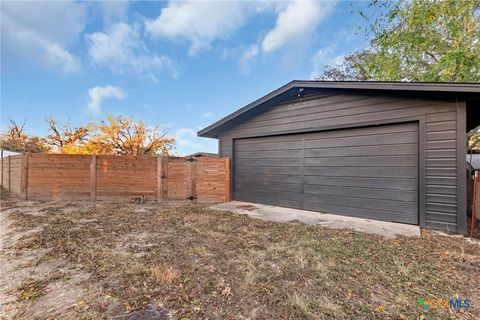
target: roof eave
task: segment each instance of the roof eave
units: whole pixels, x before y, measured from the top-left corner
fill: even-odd
[[[278,95],[291,89],[295,87],[295,83],[299,81],[294,80],[260,98],[228,115],[203,129],[197,132],[197,136],[201,137],[218,138],[218,133],[215,133],[214,130],[227,122],[240,115],[248,111]]]
[[[294,80],[245,106],[196,133],[200,137],[217,138],[222,126],[237,117],[251,110],[261,104],[295,87],[326,89],[355,90],[410,91],[448,93],[462,93],[469,94],[473,93],[480,94],[480,84],[464,83],[429,83],[397,82],[372,82],[350,81],[316,81]]]

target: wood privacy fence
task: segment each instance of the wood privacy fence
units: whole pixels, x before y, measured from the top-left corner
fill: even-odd
[[[197,158],[133,156],[114,156],[39,154],[27,154],[4,157],[1,160],[1,185],[11,193],[20,196],[25,199],[36,200],[130,200],[134,197],[145,197],[146,201],[155,200],[159,202],[174,200],[196,200],[200,202],[224,202],[230,200],[230,158],[201,157]]]

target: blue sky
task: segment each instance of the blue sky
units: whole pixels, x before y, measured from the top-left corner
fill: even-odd
[[[198,130],[286,83],[295,79],[310,79],[320,72],[325,64],[367,46],[364,36],[355,34],[355,27],[363,22],[357,11],[368,11],[368,2],[326,1],[317,2],[301,1],[254,2],[238,1],[126,2],[122,1],[102,2],[63,1],[51,2],[13,2],[1,1],[1,125],[3,131],[11,118],[22,123],[26,118],[26,128],[29,133],[43,135],[47,133],[46,118],[51,117],[74,125],[86,123],[109,114],[131,116],[150,125],[166,128],[177,137],[177,151],[184,155],[199,151],[217,152],[216,140],[195,137]]]

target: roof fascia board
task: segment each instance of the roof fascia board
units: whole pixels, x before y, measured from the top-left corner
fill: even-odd
[[[345,81],[341,82],[317,81],[310,81],[296,80],[291,82],[294,86],[314,88],[320,88],[351,89],[386,90],[411,91],[425,91],[442,92],[475,93],[480,93],[480,84],[466,83],[425,83],[403,82],[375,82]]]

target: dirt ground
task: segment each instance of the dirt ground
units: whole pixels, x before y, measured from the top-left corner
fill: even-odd
[[[97,203],[77,202],[65,203],[20,201],[6,198],[2,200],[0,215],[0,319],[140,319],[141,310],[156,310],[157,319],[465,319],[480,319],[480,244],[458,237],[448,237],[424,231],[419,239],[387,239],[345,230],[335,230],[295,223],[279,223],[252,219],[244,216],[212,210],[198,205],[166,208],[153,204],[136,205],[119,203]],[[427,311],[419,308],[419,300],[452,299],[469,300],[470,306],[454,309],[435,304]]]

